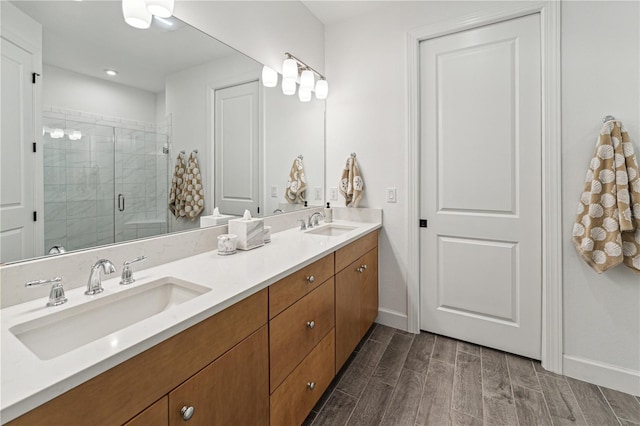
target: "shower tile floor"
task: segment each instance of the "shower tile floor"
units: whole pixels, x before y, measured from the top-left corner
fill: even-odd
[[[436,425],[560,425],[627,426],[640,425],[640,398],[546,371],[539,362],[472,344],[425,332],[415,335],[385,326],[374,324],[306,420],[304,425]]]

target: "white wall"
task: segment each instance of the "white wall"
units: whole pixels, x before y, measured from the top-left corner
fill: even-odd
[[[285,51],[292,53],[320,72],[324,71],[324,29],[322,24],[300,1],[177,1],[173,15],[264,64],[280,72]]]
[[[264,89],[264,184],[265,214],[270,215],[277,207],[287,211],[293,207],[285,199],[284,193],[293,161],[299,155],[303,155],[304,170],[307,182],[306,199],[309,205],[321,205],[324,198],[324,123],[325,102],[313,99],[307,103],[301,103],[296,96],[285,96],[279,87]],[[320,187],[321,195],[320,201],[315,199],[315,187]],[[271,188],[274,184],[277,188],[277,198],[272,198],[271,193]]]
[[[43,72],[43,104],[62,108],[108,116],[146,123],[155,123],[156,97],[154,93],[77,73],[45,64]]]
[[[584,362],[590,360],[640,372],[640,277],[623,265],[601,275],[595,274],[577,254],[569,237],[578,200],[583,188],[583,181],[601,125],[601,117],[610,114],[621,120],[628,130],[638,156],[640,152],[640,2],[601,2],[564,2],[562,9],[562,63],[563,185],[563,227],[565,231],[563,258],[564,302],[564,337],[565,367],[568,373],[579,374],[585,369]],[[640,393],[640,376],[637,377],[636,393]]]
[[[384,208],[384,226],[380,243],[380,321],[403,328],[407,326],[407,257],[408,253],[407,216],[407,98],[406,34],[410,29],[499,6],[504,2],[416,2],[391,2],[386,6],[367,15],[328,25],[325,30],[326,72],[331,88],[327,106],[327,188],[336,187],[344,159],[352,151],[356,151],[366,187],[362,206]],[[638,2],[567,2],[563,10],[563,132],[563,215],[565,227],[571,222],[602,115],[613,114],[624,120],[638,146],[640,131],[638,127]],[[565,354],[612,365],[627,372],[627,379],[640,370],[639,278],[623,267],[599,277],[576,258],[567,233],[564,244]],[[389,205],[385,202],[385,187],[396,187],[398,203]]]
[[[171,160],[171,174],[179,151],[185,150],[187,158],[191,151],[198,149],[198,158],[205,190],[205,209],[203,214],[211,214],[213,207],[213,178],[211,174],[213,159],[213,146],[211,140],[211,130],[209,112],[213,110],[209,104],[214,100],[211,91],[218,87],[224,87],[259,78],[262,66],[244,55],[234,54],[229,56],[195,67],[168,76],[166,80],[166,113],[171,115],[172,119]],[[183,219],[177,220],[170,216],[170,231],[177,231],[199,227],[199,220],[192,222]]]

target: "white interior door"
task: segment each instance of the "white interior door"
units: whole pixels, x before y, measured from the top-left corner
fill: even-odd
[[[215,124],[214,134],[215,142],[215,205],[222,213],[240,215],[247,209],[254,215],[262,213],[259,209],[260,195],[259,177],[261,172],[259,158],[259,101],[258,80],[222,89],[215,90],[215,104],[214,108]]]
[[[541,73],[540,16],[536,14],[424,41],[420,44],[421,120],[421,217],[428,220],[428,229],[421,228],[420,247],[421,329],[539,359],[541,354]]]
[[[34,88],[31,80],[33,69],[33,55],[2,38],[1,45],[1,128],[0,153],[0,262],[4,263],[33,257],[42,253],[42,248],[37,246],[36,227],[33,215],[35,211],[35,193],[34,178],[39,175],[35,171],[36,157],[31,147],[34,140],[34,115],[33,98]]]

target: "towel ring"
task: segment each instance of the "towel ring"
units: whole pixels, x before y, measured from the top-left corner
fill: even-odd
[[[611,115],[607,115],[602,119],[603,123],[605,123],[609,121],[615,120],[615,117]]]
[[[350,154],[352,155],[350,156],[355,158],[356,157],[356,153],[354,152],[353,152]]]

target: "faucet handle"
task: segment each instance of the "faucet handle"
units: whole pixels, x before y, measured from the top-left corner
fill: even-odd
[[[146,260],[146,256],[139,256],[137,258],[123,262],[123,269],[121,277],[120,285],[127,285],[132,283],[136,280],[133,277],[133,271],[131,266],[133,263],[137,263]]]
[[[66,303],[68,299],[66,297],[64,291],[61,277],[56,277],[52,279],[36,280],[25,283],[25,287],[32,287],[50,284],[53,284],[49,296],[49,300],[46,306],[57,306]]]
[[[298,219],[299,220],[297,221],[301,223],[300,228],[300,230],[306,230],[307,228],[306,222],[305,219]]]

